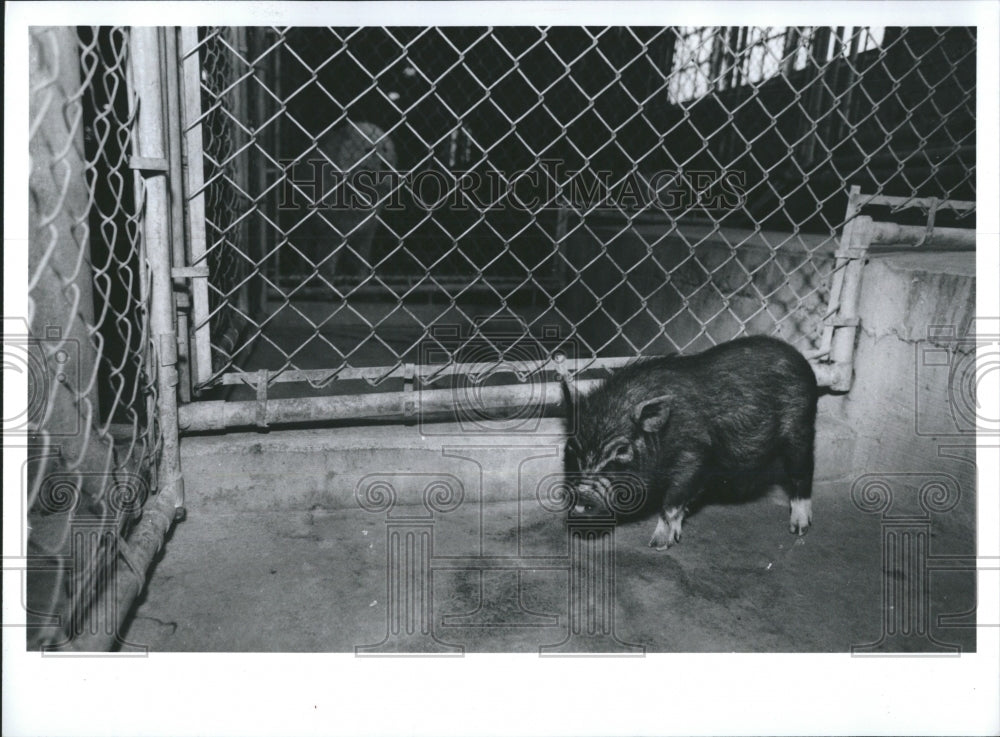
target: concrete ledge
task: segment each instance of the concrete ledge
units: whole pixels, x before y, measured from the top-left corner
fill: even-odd
[[[926,341],[934,338],[928,329],[932,326],[947,326],[954,329],[953,337],[964,336],[972,320],[975,309],[975,254],[971,252],[953,253],[898,253],[873,255],[865,267],[863,278],[860,310],[863,332],[874,339],[891,335],[902,341]]]
[[[428,427],[436,434],[421,433],[420,426],[390,425],[328,429],[288,430],[270,433],[231,433],[224,436],[187,437],[182,440],[182,458],[189,508],[236,512],[263,510],[358,507],[358,498],[377,481],[391,486],[400,502],[419,504],[432,481],[444,478],[460,488],[465,500],[510,501],[543,493],[562,468],[563,421],[544,418],[530,435],[469,434],[461,425],[444,423]],[[853,434],[844,422],[821,410],[817,426],[817,481],[841,478],[853,453]]]
[[[284,430],[272,433],[232,433],[225,436],[185,438],[182,444],[182,457],[190,505],[244,511],[264,509],[357,508],[356,493],[377,480],[390,485],[401,502],[418,504],[431,481],[445,477],[456,478],[464,497],[495,501],[517,499],[519,473],[522,478],[520,488],[533,490],[544,477],[561,469],[561,426],[558,420],[545,420],[547,429],[525,436],[469,434],[459,424],[434,426],[439,435],[422,434],[417,426],[391,425],[315,430]]]
[[[560,299],[560,309],[571,321],[585,345],[609,355],[658,354],[678,349],[695,352],[743,333],[771,333],[778,325],[778,335],[796,344],[816,334],[828,301],[826,282],[833,266],[835,239],[825,236],[717,227],[710,224],[684,222],[672,227],[653,225],[625,227],[620,224],[595,224],[571,232],[564,253],[574,277]],[[593,311],[595,297],[600,299],[602,309]],[[615,318],[628,317],[622,324]]]

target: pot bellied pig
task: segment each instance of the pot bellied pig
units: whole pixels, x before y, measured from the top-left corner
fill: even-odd
[[[574,494],[573,516],[607,515],[615,511],[610,495],[617,474],[637,478],[658,510],[658,521],[649,545],[661,551],[680,541],[683,517],[705,487],[745,491],[760,488],[764,479],[778,480],[790,496],[790,532],[803,535],[811,523],[811,496],[817,383],[811,366],[796,349],[775,337],[755,336],[736,339],[694,355],[642,359],[623,368],[586,396],[563,380],[563,398],[567,413],[566,475]]]

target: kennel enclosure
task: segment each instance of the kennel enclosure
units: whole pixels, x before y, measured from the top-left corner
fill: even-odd
[[[811,359],[821,383],[840,392],[850,388],[858,290],[868,249],[883,246],[972,248],[975,213],[975,30],[966,28],[213,28],[32,28],[31,33],[29,315],[4,335],[29,375],[29,406],[18,428],[30,448],[26,477],[29,647],[107,649],[184,499],[178,437],[184,433],[329,421],[454,419],[459,412],[493,424],[542,413],[558,402],[557,377],[591,381],[640,356],[705,348],[745,333],[771,333],[790,341]]]

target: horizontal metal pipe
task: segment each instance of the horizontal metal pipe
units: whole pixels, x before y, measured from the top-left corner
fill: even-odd
[[[955,250],[974,250],[976,245],[976,232],[971,229],[936,227],[928,234],[928,229],[924,226],[911,226],[885,222],[872,222],[871,227],[871,245],[918,245],[923,248]]]
[[[419,382],[430,377],[435,379],[458,374],[507,373],[521,373],[525,374],[555,370],[560,363],[553,358],[542,361],[515,361],[464,363],[437,366],[429,365],[404,364],[393,368],[385,367],[347,367],[340,369],[291,370],[280,372],[269,372],[268,383],[302,382],[311,381],[315,383],[346,380],[382,380],[412,376]],[[565,370],[574,373],[578,371],[619,368],[636,359],[617,356],[613,358],[579,359],[566,359],[561,363]],[[243,385],[256,386],[257,372],[234,372],[223,375],[222,380],[223,385]]]
[[[530,407],[533,412],[562,402],[561,388],[558,382],[528,383],[503,386],[473,386],[443,389],[294,398],[267,400],[261,417],[261,405],[255,401],[207,401],[180,405],[179,422],[182,432],[196,432],[238,427],[259,426],[261,418],[266,425],[345,420],[429,418],[438,419],[454,416],[456,411],[503,419],[502,410],[518,411]],[[837,383],[844,374],[844,365],[812,363],[819,386],[828,386]],[[591,379],[574,382],[579,391],[586,393],[600,385],[601,379]]]
[[[935,206],[938,211],[948,210],[961,211],[968,211],[976,209],[976,202],[972,201],[950,200],[940,200],[928,197],[909,197],[882,195],[872,195],[863,197],[859,196],[859,205],[863,207],[871,205],[884,205],[902,208],[920,207],[925,209]]]
[[[267,425],[352,419],[399,419],[452,414],[457,410],[484,413],[507,409],[516,410],[529,406],[536,407],[554,405],[561,401],[561,388],[557,382],[536,383],[530,382],[525,384],[400,392],[390,392],[267,400],[263,418]],[[180,409],[180,424],[183,431],[189,432],[258,425],[258,403],[254,401],[227,402],[222,400],[183,405]],[[600,382],[593,380],[576,383],[584,391]]]
[[[364,281],[371,281],[394,287],[420,286],[427,283],[427,277],[423,275],[393,273],[378,276],[378,282],[374,281],[375,277],[362,275],[324,276],[323,280],[336,287],[357,285]],[[506,284],[520,284],[526,282],[523,276],[498,276],[490,277],[489,282],[475,281],[483,275],[479,273],[466,273],[464,274],[443,274],[434,276],[434,281],[439,284],[459,287],[463,286],[484,285],[499,283]],[[280,287],[286,285],[301,286],[301,281],[318,275],[314,269],[295,273],[282,275],[275,284]]]
[[[543,371],[554,371],[561,365],[562,369],[572,375],[582,371],[595,370],[611,370],[620,368],[636,360],[634,357],[609,357],[566,359],[562,362],[552,359],[541,361],[513,361],[470,363],[459,363],[437,367],[427,365],[405,364],[394,367],[347,367],[340,369],[289,370],[278,372],[268,372],[267,384],[311,382],[321,384],[336,381],[358,380],[379,381],[412,377],[418,382],[458,375],[465,375],[510,373],[537,374]],[[256,387],[259,373],[237,371],[221,376],[222,384],[228,386],[245,386]],[[821,357],[830,353],[828,349],[804,352],[807,358]],[[816,365],[815,370],[825,372],[826,368],[822,365]]]

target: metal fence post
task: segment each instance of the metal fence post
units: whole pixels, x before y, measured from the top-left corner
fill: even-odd
[[[204,161],[200,72],[198,28],[186,27],[179,30],[183,112],[182,125],[186,162],[184,190],[186,199],[185,204],[189,227],[189,265],[208,269],[205,215],[206,201],[204,177]],[[208,278],[193,279],[191,287],[192,303],[190,326],[193,335],[192,372],[194,384],[204,383],[212,374],[212,358],[210,338]]]
[[[166,128],[168,147],[171,230],[172,236],[171,241],[174,267],[186,264],[184,199],[182,171],[183,167],[180,89],[177,35],[171,28],[164,35],[165,45],[161,65],[166,83],[167,101],[166,110],[169,122]],[[177,324],[180,382],[179,386],[180,400],[184,402],[190,401],[192,379],[189,337],[189,318],[191,306],[191,295],[185,279],[176,279],[177,293]]]
[[[834,374],[830,387],[833,391],[849,391],[853,381],[853,360],[856,336],[860,321],[858,313],[862,275],[872,235],[872,221],[870,217],[856,215],[859,192],[857,187],[853,187],[849,197],[848,214],[851,218],[844,227],[837,256],[837,273],[842,273],[839,279],[834,278],[837,304],[836,314],[828,318],[828,324],[832,331],[829,356],[834,368]]]
[[[150,316],[157,376],[159,421],[162,441],[159,485],[161,494],[171,497],[175,507],[182,508],[184,500],[178,440],[177,415],[177,335],[174,323],[174,309],[171,264],[172,253],[167,172],[166,133],[164,119],[164,90],[160,73],[160,57],[163,47],[164,29],[133,27],[132,32],[132,71],[136,98],[139,104],[133,167],[138,169],[144,181],[143,228],[146,256],[151,277]]]

